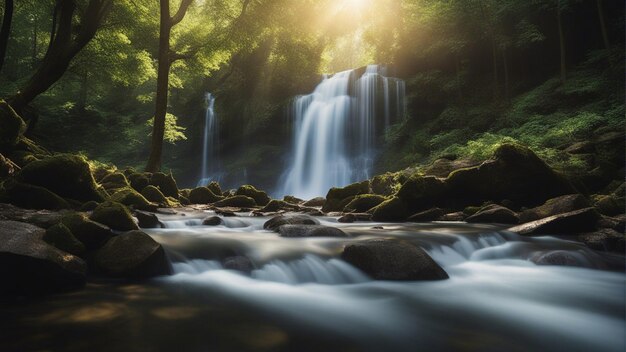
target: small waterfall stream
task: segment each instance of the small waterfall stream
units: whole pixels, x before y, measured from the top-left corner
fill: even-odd
[[[277,193],[294,195],[306,199],[324,195],[332,187],[344,186],[353,182],[370,178],[376,154],[376,140],[393,121],[401,119],[404,115],[404,81],[386,76],[386,68],[370,64],[360,76],[358,70],[349,70],[325,77],[311,94],[297,97],[293,103],[293,152],[287,168],[280,181]]]
[[[204,124],[203,143],[200,180],[198,182],[198,186],[204,186],[213,181],[219,181],[221,176],[220,170],[219,149],[219,124],[214,110],[215,98],[211,93],[207,93],[205,97],[206,101],[205,120]]]

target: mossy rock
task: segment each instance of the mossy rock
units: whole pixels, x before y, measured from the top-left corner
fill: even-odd
[[[287,202],[292,204],[299,205],[305,202],[305,200],[289,195],[287,195],[283,197],[283,201]]]
[[[40,158],[39,158],[32,153],[27,151],[19,150],[14,150],[10,152],[7,156],[21,168],[25,167],[28,164],[32,162],[40,160]]]
[[[138,227],[133,218],[128,208],[121,203],[113,202],[104,202],[95,209],[90,217],[91,220],[104,224],[115,230],[124,231],[136,230]]]
[[[290,211],[295,211],[299,209],[299,206],[285,201],[280,200],[276,200],[274,199],[269,202],[266,206],[259,210],[261,212],[276,212],[281,210]]]
[[[229,197],[221,200],[214,203],[215,206],[220,207],[234,207],[247,208],[253,207],[257,204],[254,199],[250,197],[241,195],[234,195],[236,196]]]
[[[599,212],[604,215],[612,216],[624,213],[624,198],[619,198],[612,194],[613,195],[597,195],[593,197],[594,205]]]
[[[360,213],[365,212],[381,203],[387,199],[381,195],[367,194],[362,195],[358,195],[344,207],[344,212],[355,212]]]
[[[221,195],[222,193],[221,187],[220,186],[218,182],[214,181],[211,181],[206,187],[212,191],[215,195]]]
[[[26,128],[26,124],[23,120],[6,101],[0,99],[0,146],[8,147],[12,147],[17,144]]]
[[[189,201],[193,204],[207,204],[214,203],[224,198],[224,197],[215,194],[207,187],[198,187],[190,191],[189,197]]]
[[[100,182],[104,188],[108,191],[114,191],[123,188],[131,186],[126,177],[123,173],[116,172],[106,175]]]
[[[42,239],[49,244],[50,244],[61,250],[69,253],[75,255],[79,256],[84,253],[86,249],[84,244],[77,239],[72,233],[68,227],[61,223],[59,223],[47,229]]]
[[[192,204],[190,200],[187,198],[181,195],[180,197],[179,195],[179,201],[181,205],[190,205]]]
[[[396,221],[405,221],[409,215],[407,206],[403,200],[397,197],[392,198],[387,200],[370,210],[372,214],[372,220],[375,221],[391,222]]]
[[[12,204],[23,208],[34,209],[44,209],[53,210],[68,209],[72,207],[67,201],[56,194],[45,188],[24,183],[15,181],[14,179],[9,179],[3,183],[2,187],[0,190],[0,201]]]
[[[80,213],[72,213],[66,215],[61,219],[61,223],[69,229],[76,239],[85,245],[86,249],[91,250],[96,249],[103,245],[107,240],[113,236],[110,228],[99,222],[89,219],[84,215]]]
[[[99,204],[99,203],[94,201],[90,201],[83,204],[82,205],[79,210],[85,212],[89,211],[93,211]]]
[[[264,206],[268,204],[271,200],[267,193],[261,190],[257,190],[254,186],[250,185],[243,185],[237,189],[235,195],[240,196],[245,196],[249,197],[253,199],[257,205]]]
[[[148,186],[144,188],[141,192],[141,195],[145,197],[148,201],[153,202],[160,204],[167,204],[168,201],[161,191],[156,187],[152,185],[148,185]]]
[[[179,199],[172,197],[166,197],[166,201],[165,205],[168,207],[180,207],[181,205],[181,201],[180,203]]]
[[[151,184],[150,183],[150,177],[144,173],[130,173],[132,174],[126,176],[130,184],[130,186],[138,192],[140,192],[146,187]]]
[[[142,210],[153,211],[157,209],[157,205],[148,201],[145,197],[132,188],[128,187],[119,190],[110,197],[110,201],[116,202]]]
[[[397,193],[396,196],[403,200],[408,207],[412,212],[428,209],[435,205],[442,205],[442,203],[450,199],[447,186],[442,180],[433,176],[426,176],[414,175],[407,180],[401,187]]]
[[[387,173],[373,177],[370,181],[371,193],[385,196],[389,196],[395,194],[399,190],[402,185],[409,178],[402,173],[396,172],[398,173]]]
[[[329,190],[326,197],[326,201],[323,206],[322,209],[323,212],[342,211],[345,206],[357,195],[366,194],[370,193],[369,181],[364,181],[362,182],[355,183],[342,188],[338,188],[334,187]]]
[[[158,172],[151,175],[150,184],[159,188],[164,195],[176,198],[179,196],[178,191],[178,187],[172,175],[173,174],[166,174]]]
[[[60,154],[29,163],[20,171],[17,177],[19,181],[33,185],[43,187],[51,191],[64,198],[69,198],[84,202],[92,200],[97,201],[103,201],[104,197],[99,190],[90,170],[89,165],[83,157],[70,154]]]
[[[193,189],[183,189],[179,190],[179,199],[180,197],[181,196],[187,198],[189,198],[190,194],[192,190]],[[220,195],[222,194],[220,193],[219,193]]]

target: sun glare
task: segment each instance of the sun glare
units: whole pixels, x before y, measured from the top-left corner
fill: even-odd
[[[343,3],[344,8],[345,8],[358,11],[362,10],[369,5],[371,0],[344,0]]]

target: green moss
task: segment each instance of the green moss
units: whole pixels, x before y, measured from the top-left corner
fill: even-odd
[[[69,229],[76,239],[77,238],[89,250],[97,249],[113,236],[111,229],[101,223],[90,220],[84,214],[78,213],[71,213],[66,215],[61,219],[61,223]]]
[[[15,146],[18,142],[22,134],[26,130],[26,125],[22,119],[4,100],[0,100],[0,146],[9,146],[7,147]]]
[[[114,192],[119,189],[131,186],[130,185],[126,177],[123,173],[115,172],[116,173],[111,173],[104,177],[100,182],[103,188],[110,192]]]
[[[189,196],[189,201],[193,204],[208,204],[216,202],[224,198],[219,195],[214,194],[209,188],[205,187],[198,187],[190,191]]]
[[[59,154],[44,159],[32,162],[25,166],[18,175],[18,180],[22,182],[46,188],[62,197],[83,201],[102,201],[104,197],[99,191],[91,172],[88,163],[82,158],[78,156],[70,154]]]
[[[406,181],[408,177],[402,172],[398,172],[392,173],[389,172],[384,174],[373,177],[370,181],[370,185],[372,193],[380,195],[387,196],[395,194],[400,188],[402,184]]]
[[[110,197],[110,201],[117,202],[123,204],[127,206],[131,206],[137,209],[146,210],[155,210],[156,205],[150,202],[142,195],[133,189],[129,187],[119,190]]]
[[[385,197],[379,195],[367,194],[362,195],[358,195],[344,207],[344,212],[365,212],[385,201]]]
[[[182,196],[186,198],[189,198],[190,194],[192,190],[190,189],[182,189],[180,190],[179,191],[179,196]],[[221,196],[221,193],[220,194]]]
[[[160,190],[157,187],[150,185],[146,187],[141,191],[141,195],[145,197],[148,201],[157,203],[161,204],[165,204],[167,203],[167,199],[166,198]]]
[[[256,205],[264,206],[269,203],[270,199],[266,192],[258,190],[252,185],[243,185],[237,189],[235,194],[241,196],[246,196],[251,198],[255,201]]]
[[[131,187],[137,191],[137,192],[141,192],[144,188],[150,185],[150,179],[151,175],[144,173],[132,173],[129,175],[127,175],[127,178],[130,183]]]
[[[52,210],[67,209],[71,208],[70,204],[65,200],[56,194],[45,188],[24,183],[18,182],[12,179],[9,179],[3,183],[2,189],[0,191],[0,201],[10,203],[20,207],[31,209],[47,209]]]
[[[42,239],[46,242],[52,245],[61,250],[69,253],[75,255],[80,255],[85,252],[86,249],[84,244],[77,239],[72,233],[68,227],[61,223],[59,223],[47,229]]]
[[[95,209],[90,217],[91,220],[104,224],[115,230],[122,231],[129,231],[138,229],[137,225],[133,219],[131,214],[127,207],[120,203],[107,201],[101,204]]]
[[[179,196],[178,191],[178,187],[172,175],[173,174],[166,174],[159,172],[153,174],[150,180],[150,184],[159,188],[162,193],[166,196],[177,198]]]
[[[372,220],[377,221],[405,221],[409,215],[408,212],[407,206],[404,201],[396,197],[394,197],[383,202],[374,208],[369,211],[372,213]]]
[[[215,206],[220,207],[233,207],[250,208],[256,206],[256,203],[254,199],[247,196],[239,195],[235,195],[235,196],[223,199],[219,201],[214,203]]]
[[[207,186],[207,188],[211,190],[215,195],[222,195],[222,191],[220,186],[218,182],[212,181]]]
[[[362,182],[354,183],[345,187],[339,188],[334,187],[329,190],[326,197],[326,202],[322,208],[322,212],[342,211],[345,206],[356,196],[362,194],[366,194],[370,193],[369,181],[364,181]]]

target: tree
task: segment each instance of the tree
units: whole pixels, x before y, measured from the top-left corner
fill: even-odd
[[[79,12],[79,16],[76,16],[78,6],[75,0],[57,0],[53,16],[54,27],[51,33],[51,41],[47,52],[41,64],[36,71],[26,83],[13,97],[9,98],[10,103],[16,111],[20,111],[36,97],[48,89],[61,78],[69,66],[72,60],[89,42],[94,36],[112,5],[112,0],[90,0],[84,10]],[[78,22],[73,21],[76,17],[80,18]]]
[[[0,72],[4,64],[6,53],[7,46],[11,29],[11,23],[13,15],[13,6],[14,8],[13,0],[5,0],[5,4],[2,25],[0,31]]]

